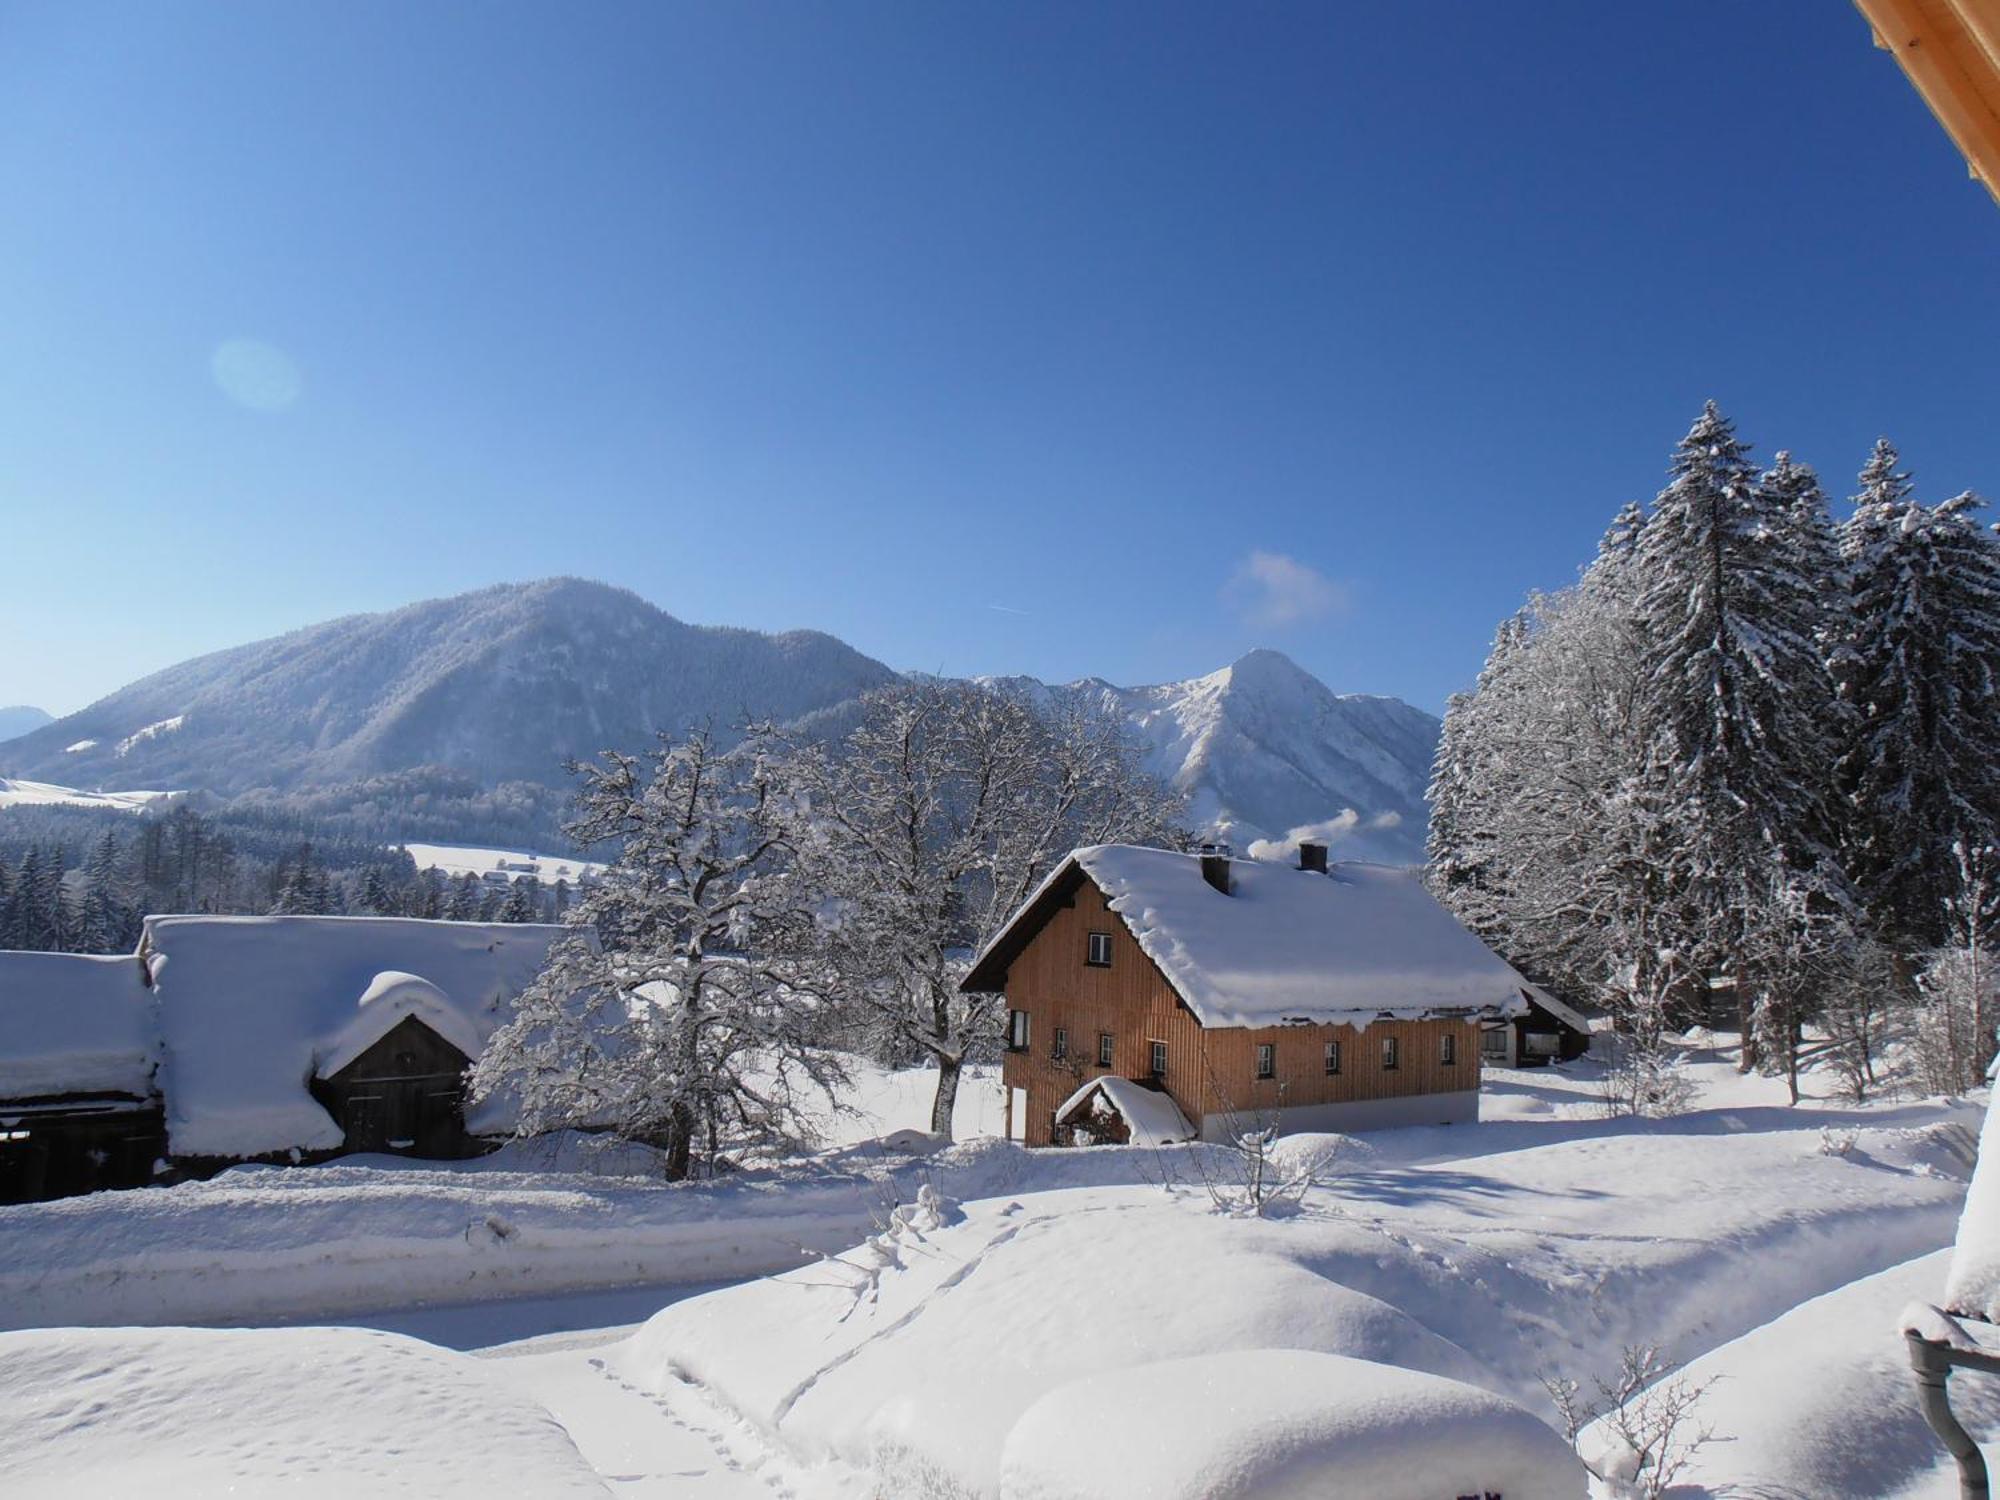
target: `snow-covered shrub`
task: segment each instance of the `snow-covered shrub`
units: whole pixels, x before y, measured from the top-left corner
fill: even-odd
[[[1698,1381],[1670,1375],[1675,1365],[1654,1345],[1625,1346],[1615,1375],[1593,1379],[1593,1394],[1586,1396],[1578,1380],[1557,1374],[1545,1374],[1542,1380],[1564,1434],[1615,1500],[1663,1500],[1700,1449],[1715,1439],[1712,1427],[1698,1420],[1698,1407],[1716,1382],[1714,1377]]]
[[[1682,1113],[1692,1105],[1697,1087],[1685,1071],[1683,1054],[1664,1037],[1612,1033],[1598,1042],[1607,1051],[1607,1062],[1596,1091],[1605,1114],[1610,1117],[1666,1117]]]
[[[1911,1060],[1918,1086],[1928,1094],[1960,1094],[1982,1085],[1994,1057],[1994,1022],[2000,1019],[2000,967],[1992,955],[1975,946],[1934,951],[1918,976],[1919,998],[1912,1012],[1909,1034]]]

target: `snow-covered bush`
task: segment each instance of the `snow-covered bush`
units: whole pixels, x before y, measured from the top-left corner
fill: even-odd
[[[1617,1500],[1663,1500],[1699,1450],[1715,1439],[1712,1427],[1699,1421],[1697,1409],[1716,1381],[1671,1376],[1674,1366],[1654,1345],[1632,1345],[1622,1351],[1619,1368],[1612,1376],[1595,1378],[1590,1396],[1575,1379],[1557,1374],[1545,1375],[1542,1380],[1565,1436]]]
[[[1610,1117],[1666,1117],[1682,1113],[1692,1105],[1696,1092],[1695,1084],[1685,1071],[1683,1053],[1663,1035],[1611,1033],[1600,1037],[1597,1046],[1606,1049],[1606,1067],[1597,1088],[1603,1112]]]
[[[1343,1137],[1335,1136],[1287,1138],[1282,1148],[1276,1126],[1253,1122],[1236,1128],[1228,1145],[1218,1151],[1196,1152],[1188,1158],[1194,1165],[1213,1204],[1222,1213],[1240,1217],[1273,1218],[1296,1212],[1308,1192],[1331,1182],[1338,1173]]]

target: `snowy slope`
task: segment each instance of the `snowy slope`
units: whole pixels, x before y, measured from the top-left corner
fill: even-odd
[[[117,792],[87,791],[64,785],[0,777],[0,808],[15,806],[62,805],[121,811],[139,811],[155,801],[177,795],[171,791],[136,790]]]
[[[511,880],[531,875],[548,885],[562,879],[574,885],[585,876],[601,874],[607,866],[567,855],[555,856],[530,851],[408,841],[403,845],[420,870],[435,869],[454,879],[467,873],[481,877],[497,871]]]
[[[1295,829],[1311,828],[1310,836],[1335,845],[1335,857],[1401,864],[1421,862],[1427,821],[1425,794],[1440,726],[1438,719],[1395,698],[1338,694],[1279,652],[1262,648],[1207,676],[1150,686],[1118,687],[1094,677],[1053,688],[1026,678],[981,678],[997,688],[1034,695],[1070,693],[1083,696],[1126,720],[1146,748],[1148,768],[1187,795],[1195,826],[1244,852],[1257,840],[1282,840]]]
[[[422,767],[447,767],[489,784],[510,780],[562,784],[564,761],[612,747],[640,751],[662,730],[678,733],[706,720],[724,732],[747,713],[787,720],[847,701],[895,674],[828,635],[805,631],[782,634],[688,625],[625,590],[570,577],[488,589],[377,614],[350,616],[192,660],[158,672],[0,748],[0,772],[111,787],[194,786],[225,796],[253,789],[329,786]]]
[[[603,1483],[547,1411],[513,1391],[480,1361],[397,1335],[352,1329],[309,1328],[284,1330],[66,1329],[0,1335],[0,1388],[8,1393],[8,1420],[0,1425],[0,1490],[19,1497],[147,1496],[186,1500],[225,1494],[306,1496],[604,1496]]]

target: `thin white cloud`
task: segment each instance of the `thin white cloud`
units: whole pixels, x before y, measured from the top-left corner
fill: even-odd
[[[1349,602],[1346,589],[1313,567],[1285,554],[1255,549],[1238,565],[1224,592],[1251,626],[1282,629],[1344,610]]]
[[[989,610],[1017,616],[1027,616],[1032,613],[1028,610],[995,603],[989,603],[984,607]]]

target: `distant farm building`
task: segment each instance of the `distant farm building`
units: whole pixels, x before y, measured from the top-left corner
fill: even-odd
[[[1297,865],[1113,845],[1079,849],[1069,856],[976,959],[961,988],[1006,995],[1009,1025],[1003,1067],[1009,1135],[1033,1146],[1104,1140],[1221,1139],[1249,1125],[1336,1131],[1476,1120],[1483,1032],[1530,1016],[1525,981],[1433,899],[1415,873],[1379,866],[1327,863],[1325,846],[1303,844]]]
[[[148,918],[137,954],[124,957],[0,952],[0,1201],[23,1201],[109,1187],[140,1186],[162,1175],[209,1172],[239,1161],[306,1162],[360,1150],[446,1159],[474,1154],[513,1128],[504,1105],[467,1113],[462,1076],[542,963],[561,927],[366,917],[167,917]]]
[[[1524,987],[1525,1011],[1514,1017],[1487,1025],[1482,1034],[1482,1057],[1487,1065],[1499,1067],[1534,1067],[1575,1060],[1589,1049],[1592,1028],[1589,1019],[1541,987],[1530,984]]]

